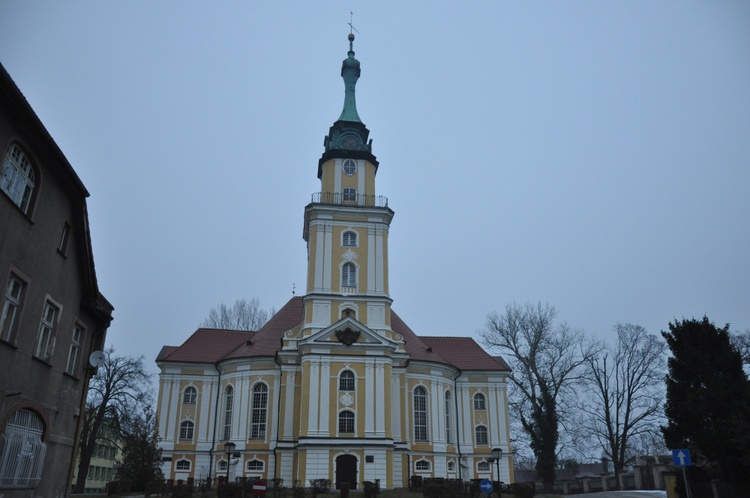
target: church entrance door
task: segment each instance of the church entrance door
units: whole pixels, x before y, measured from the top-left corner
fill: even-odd
[[[357,489],[357,458],[352,455],[341,455],[336,458],[336,472],[335,476],[336,482],[336,489],[341,489],[341,483],[348,483],[351,490]]]

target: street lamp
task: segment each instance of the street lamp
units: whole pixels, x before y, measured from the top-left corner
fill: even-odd
[[[492,454],[497,467],[498,497],[500,496],[500,461],[503,455],[503,452],[501,448],[493,448],[491,451]]]
[[[227,483],[229,483],[229,462],[231,457],[234,453],[235,452],[236,444],[230,441],[228,441],[224,446],[224,453],[226,454],[227,464]]]

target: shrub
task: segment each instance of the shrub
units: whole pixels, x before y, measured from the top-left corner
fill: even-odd
[[[233,483],[225,484],[223,483],[218,486],[217,491],[217,498],[244,498],[244,490],[242,484],[237,483]]]
[[[510,492],[514,494],[516,498],[530,498],[534,497],[535,493],[535,484],[526,482],[528,483],[514,483],[510,485]]]

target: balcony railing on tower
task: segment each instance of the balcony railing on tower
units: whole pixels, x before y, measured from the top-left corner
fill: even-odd
[[[387,197],[383,196],[360,194],[355,194],[332,192],[318,192],[312,194],[312,203],[331,205],[344,205],[370,207],[388,207],[388,201]]]

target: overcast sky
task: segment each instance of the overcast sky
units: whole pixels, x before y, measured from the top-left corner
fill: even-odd
[[[304,207],[320,186],[316,174],[326,132],[342,111],[344,89],[339,70],[348,49],[350,11],[354,11],[355,51],[363,70],[356,90],[359,115],[370,130],[379,164],[377,189],[396,213],[390,232],[390,288],[394,309],[418,335],[478,336],[488,313],[512,303],[541,302],[556,306],[562,321],[606,340],[617,322],[640,324],[656,334],[675,319],[706,316],[739,332],[750,329],[750,8],[748,1],[357,2],[33,1],[0,1],[0,59],[88,188],[91,234],[100,289],[116,308],[108,339],[120,354],[144,355],[151,369],[162,345],[180,345],[216,305],[257,296],[265,308],[280,308],[292,295],[305,293],[306,249],[302,236]]]

